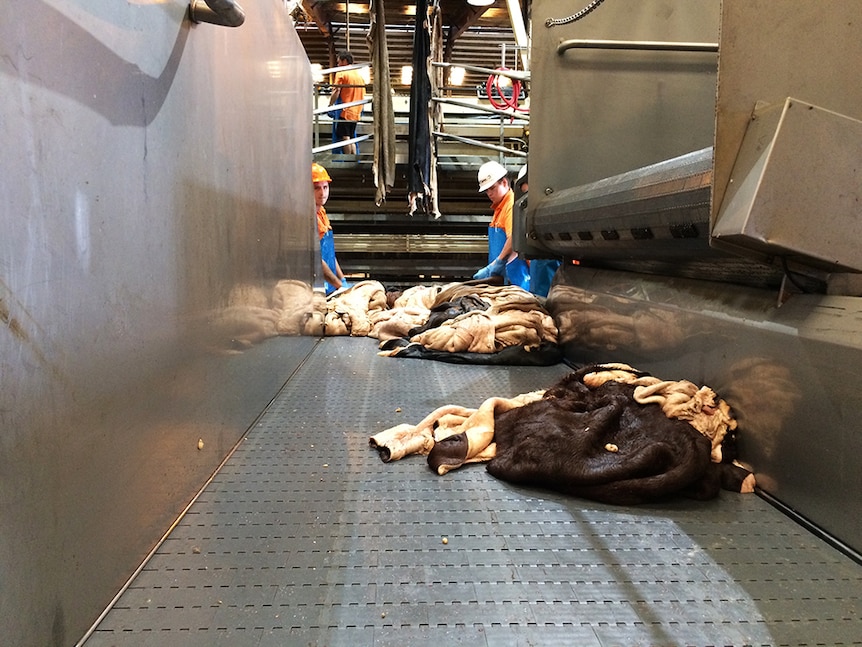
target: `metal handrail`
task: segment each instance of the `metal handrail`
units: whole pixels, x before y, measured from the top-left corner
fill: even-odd
[[[484,73],[490,75],[502,76],[521,81],[530,81],[531,76],[529,71],[522,71],[505,69],[494,69],[477,66],[465,65],[460,63],[456,65],[451,63],[432,62],[432,66],[437,67],[461,67],[467,70],[480,73]]]
[[[457,106],[497,115],[529,121],[529,113],[517,112],[513,110],[503,110],[491,107],[483,106],[479,104],[472,104],[454,99],[436,97],[432,97],[432,101],[434,102]]]
[[[368,104],[372,102],[372,98],[368,98],[364,99],[345,103],[331,104],[321,108],[317,108],[313,110],[313,115],[325,114],[334,110],[340,110],[344,108]]]
[[[347,145],[362,142],[373,138],[373,134],[360,135],[350,139],[320,145],[318,123],[321,115],[348,107],[373,103],[373,98],[367,97],[361,100],[312,108],[312,114],[315,124],[313,154],[339,149]],[[501,119],[500,145],[491,144],[483,141],[437,131],[431,132],[436,138],[456,141],[483,149],[498,152],[504,155],[527,157],[526,152],[504,146],[502,129],[503,119]],[[439,97],[432,97],[432,101],[462,107],[512,120],[518,120],[529,123],[529,114],[510,111]],[[467,69],[510,77],[514,79],[529,80],[529,72],[521,72],[510,70],[496,70],[466,65]],[[324,73],[351,68],[365,68],[367,64],[356,64],[325,70]],[[315,83],[315,105],[319,96],[317,89],[329,84]],[[436,66],[449,66],[449,63],[431,63]]]
[[[245,15],[243,9],[233,0],[191,0],[189,7],[189,16],[192,21],[198,23],[202,22],[229,27],[239,27],[245,22]]]
[[[332,73],[336,73],[341,71],[345,71],[369,67],[372,65],[369,63],[357,63],[349,65],[332,67],[320,70],[320,74],[325,75]]]
[[[323,152],[334,149],[343,147],[347,145],[361,142],[370,139],[372,135],[368,134],[359,136],[346,140],[342,140],[321,146],[312,148],[312,154]]]
[[[561,55],[572,49],[596,49],[619,50],[654,51],[695,52],[718,52],[718,43],[690,42],[645,41],[605,40],[580,39],[562,40],[557,47],[557,54]]]
[[[527,157],[527,153],[525,152],[501,146],[486,143],[481,141],[463,137],[437,131],[432,131],[432,134],[437,137],[455,140],[464,143],[491,150],[497,151],[502,153],[519,157]]]

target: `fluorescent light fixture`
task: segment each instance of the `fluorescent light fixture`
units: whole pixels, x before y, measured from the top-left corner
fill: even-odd
[[[412,65],[406,65],[401,67],[401,81],[402,85],[410,85],[412,81],[412,76],[413,70]]]
[[[311,64],[311,72],[313,81],[318,83],[323,82],[324,78],[322,72],[323,67],[320,63]]]
[[[363,4],[349,1],[345,3],[337,6],[338,9],[342,9],[347,13],[360,15],[369,13],[369,4],[367,3]]]
[[[464,67],[454,66],[450,68],[450,75],[449,80],[452,85],[462,85],[464,81],[466,73],[466,69]]]
[[[467,0],[468,4],[474,6],[485,7],[489,6],[493,4],[495,0]]]

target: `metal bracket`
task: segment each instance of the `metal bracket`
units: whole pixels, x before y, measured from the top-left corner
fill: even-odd
[[[232,0],[191,0],[189,7],[189,16],[192,21],[198,23],[202,22],[229,27],[238,27],[244,23],[245,15],[242,8]]]

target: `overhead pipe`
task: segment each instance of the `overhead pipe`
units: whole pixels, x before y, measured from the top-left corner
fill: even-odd
[[[244,23],[245,17],[243,9],[233,0],[191,0],[189,7],[189,16],[192,21],[198,23],[204,22],[221,26],[232,27],[238,27]]]
[[[459,64],[456,66],[462,67],[466,70],[485,74],[502,76],[521,81],[529,81],[531,76],[529,71],[521,71],[497,68],[495,69],[478,66]],[[456,64],[432,61],[432,66],[437,67],[455,67]]]

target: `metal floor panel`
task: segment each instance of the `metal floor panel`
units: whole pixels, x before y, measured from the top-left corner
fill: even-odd
[[[509,396],[549,386],[568,370],[563,365],[547,368],[462,366],[431,361],[377,357],[376,341],[365,338],[325,338],[284,388],[203,493],[86,641],[86,647],[111,645],[206,646],[469,646],[862,645],[862,568],[756,496],[726,493],[709,503],[683,500],[633,507],[615,507],[512,485],[492,478],[481,465],[468,466],[440,478],[418,456],[385,465],[368,443],[369,435],[401,422],[416,422],[442,403],[475,406],[491,395]]]

